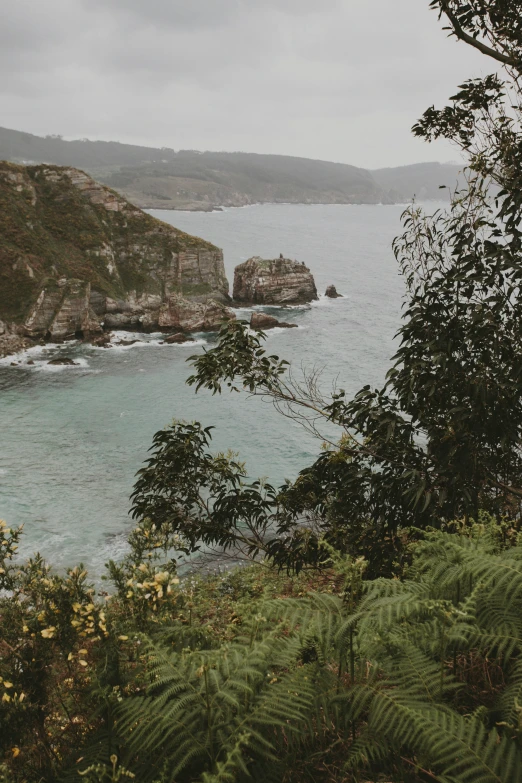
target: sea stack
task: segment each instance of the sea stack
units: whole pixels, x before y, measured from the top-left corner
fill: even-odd
[[[342,295],[337,292],[335,285],[330,285],[326,288],[325,295],[326,297],[331,298],[342,298]]]
[[[233,291],[233,298],[236,302],[244,304],[301,304],[310,302],[317,299],[317,292],[313,276],[308,268],[303,263],[280,256],[278,259],[266,260],[259,257],[253,257],[235,268]]]

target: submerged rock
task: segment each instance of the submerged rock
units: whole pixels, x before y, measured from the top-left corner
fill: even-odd
[[[331,298],[342,298],[342,295],[337,292],[335,285],[330,285],[326,288],[325,295],[326,297]]]
[[[130,340],[124,340],[124,339],[119,341],[115,344],[118,346],[130,346],[142,341],[136,339]]]
[[[258,257],[254,257],[235,268],[234,276],[233,297],[236,302],[255,304],[300,304],[309,302],[317,299],[317,291],[313,277],[309,269],[302,263],[281,257],[273,260],[265,260]]]
[[[78,366],[79,363],[76,362],[69,357],[57,357],[59,358],[52,359],[47,362],[48,365],[61,365],[74,366]]]
[[[167,336],[163,341],[164,343],[169,344],[177,344],[181,343],[190,342],[190,341],[194,342],[194,339],[182,333],[178,333],[171,335]]]
[[[297,328],[297,324],[285,322],[281,322],[275,317],[262,313],[253,313],[251,317],[250,328],[263,331],[277,327],[284,328]]]

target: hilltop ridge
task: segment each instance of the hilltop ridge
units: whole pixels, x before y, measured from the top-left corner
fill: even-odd
[[[45,163],[79,167],[89,172],[95,179],[119,191],[131,202],[142,208],[202,210],[209,211],[220,206],[241,206],[258,203],[300,203],[353,204],[400,203],[415,197],[436,199],[447,198],[447,193],[438,186],[454,187],[458,179],[459,165],[450,164],[426,163],[372,171],[348,164],[288,156],[238,152],[216,152],[147,147],[116,142],[80,140],[67,141],[59,137],[44,137],[0,127],[0,159],[27,164]]]

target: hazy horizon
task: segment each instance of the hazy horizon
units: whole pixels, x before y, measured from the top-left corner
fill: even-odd
[[[142,146],[215,151],[236,151],[285,155],[344,163],[370,169],[426,162],[459,162],[458,152],[444,141],[429,145],[411,136],[410,127],[428,106],[444,104],[463,79],[488,73],[494,67],[472,49],[449,38],[426,0],[324,0],[319,9],[313,0],[204,0],[150,0],[146,5],[136,0],[45,0],[23,0],[0,8],[0,54],[2,126],[38,135],[60,134],[66,139],[112,140]]]

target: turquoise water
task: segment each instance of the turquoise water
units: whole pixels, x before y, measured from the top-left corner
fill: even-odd
[[[135,473],[146,456],[154,433],[176,417],[215,425],[214,442],[216,450],[231,448],[240,452],[251,475],[265,476],[276,482],[293,477],[317,455],[320,445],[296,423],[280,416],[269,404],[237,394],[214,397],[205,391],[196,395],[184,382],[190,371],[186,357],[212,342],[212,335],[199,335],[195,346],[161,346],[156,334],[133,346],[103,350],[75,343],[31,351],[35,365],[10,367],[11,358],[0,363],[0,516],[12,525],[25,524],[23,554],[39,550],[56,566],[63,567],[81,560],[95,573],[100,573],[105,562],[124,553],[129,503]],[[326,391],[337,376],[339,385],[354,393],[364,384],[381,384],[393,352],[393,337],[399,325],[403,286],[391,248],[391,241],[400,228],[401,206],[324,206],[268,205],[211,213],[152,212],[156,216],[224,248],[228,278],[232,284],[234,266],[253,255],[273,257],[280,253],[305,262],[313,271],[320,294],[333,282],[344,299],[321,300],[309,307],[267,311],[300,325],[298,329],[273,331],[268,338],[268,350],[290,360],[297,372],[301,366],[324,366],[323,380]],[[76,367],[47,367],[47,360],[58,354],[75,357],[81,364]]]

